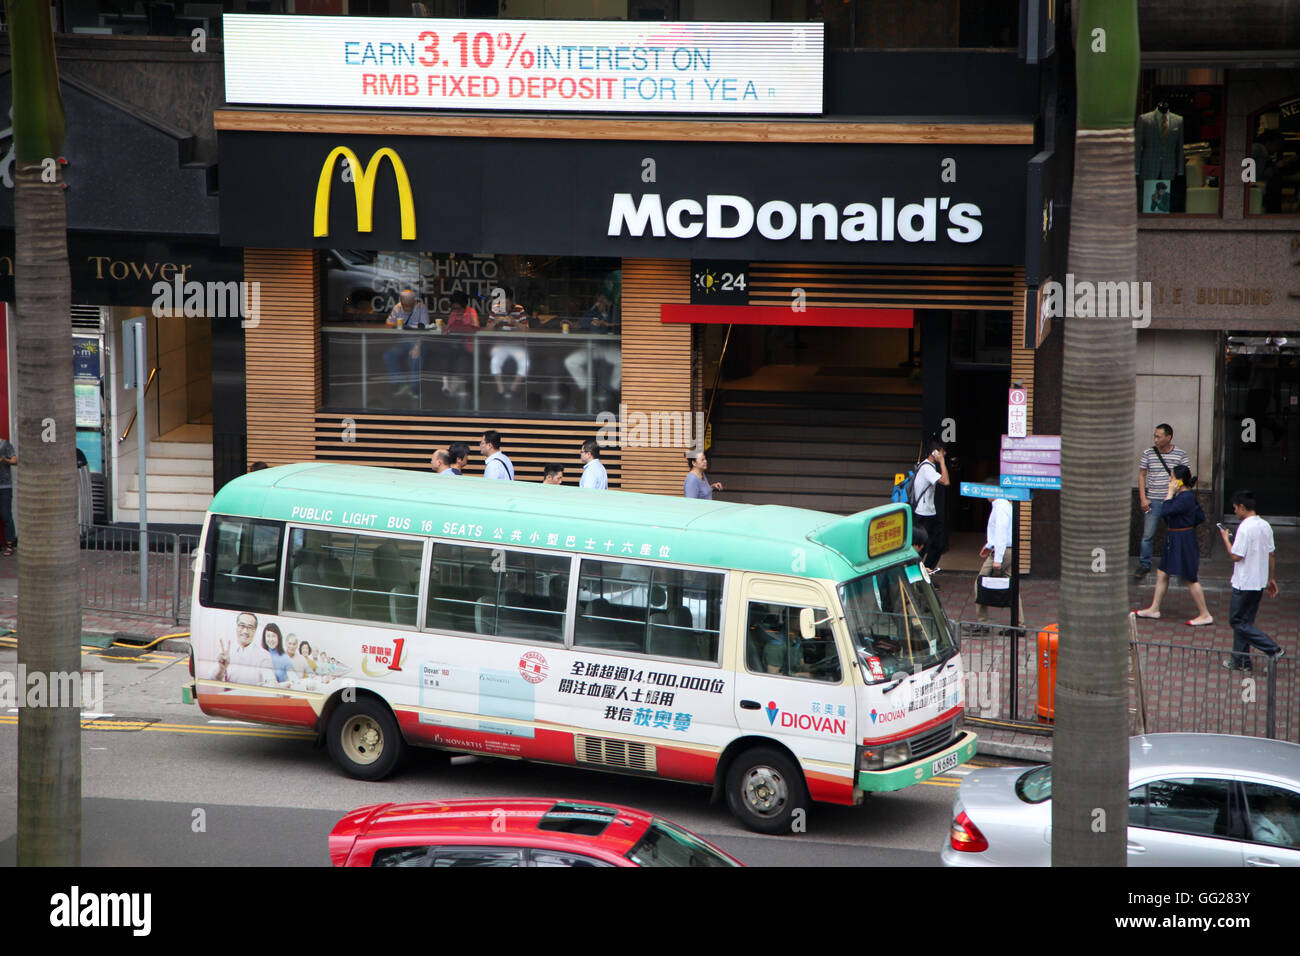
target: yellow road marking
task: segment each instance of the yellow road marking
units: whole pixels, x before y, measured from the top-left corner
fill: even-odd
[[[149,731],[171,733],[194,733],[212,735],[266,737],[284,739],[311,739],[317,735],[311,730],[293,728],[257,727],[237,728],[179,724],[151,723],[128,719],[101,719],[83,720],[80,727],[84,730],[117,731]],[[0,724],[16,724],[19,716],[11,714],[2,714],[0,718]]]

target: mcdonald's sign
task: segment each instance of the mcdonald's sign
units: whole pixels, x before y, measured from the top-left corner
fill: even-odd
[[[416,234],[414,204],[410,183],[404,164],[393,148],[385,147],[376,151],[364,169],[353,151],[346,147],[336,147],[327,156],[322,167],[315,196],[314,219],[314,237],[328,237],[331,186],[333,173],[337,159],[343,156],[352,172],[357,212],[357,232],[371,232],[373,223],[373,205],[376,180],[381,161],[387,157],[393,169],[397,185],[400,208],[402,240],[415,240]]]

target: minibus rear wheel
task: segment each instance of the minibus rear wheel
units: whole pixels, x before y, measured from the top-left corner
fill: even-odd
[[[387,707],[373,698],[362,697],[352,702],[340,704],[331,715],[326,735],[328,748],[331,756],[338,766],[351,776],[366,780],[381,780],[395,769],[403,755],[404,743],[396,721]]]
[[[802,774],[790,757],[775,748],[755,747],[738,755],[728,769],[726,791],[728,805],[734,815],[748,828],[765,834],[783,834],[793,832],[792,822],[796,811],[806,813],[808,798]]]

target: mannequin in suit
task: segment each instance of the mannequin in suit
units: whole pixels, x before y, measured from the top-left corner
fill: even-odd
[[[1142,179],[1163,179],[1170,180],[1185,175],[1184,140],[1184,122],[1181,116],[1170,111],[1168,101],[1161,98],[1156,109],[1140,115],[1136,125],[1136,175]]]

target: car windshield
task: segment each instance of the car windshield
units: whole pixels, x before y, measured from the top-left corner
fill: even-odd
[[[626,858],[641,867],[732,867],[738,864],[721,855],[698,838],[689,833],[663,821],[654,820],[639,841],[625,854]]]
[[[1051,798],[1051,766],[1042,766],[1029,771],[1018,778],[1015,787],[1017,796],[1023,801],[1029,803],[1040,803]]]
[[[936,593],[923,575],[917,562],[896,566],[843,583],[838,590],[866,683],[880,683],[894,679],[897,674],[914,674],[952,658],[957,649]]]

